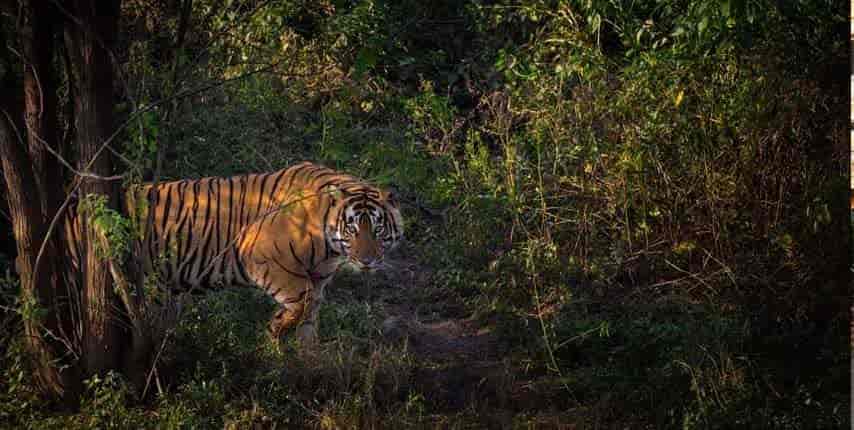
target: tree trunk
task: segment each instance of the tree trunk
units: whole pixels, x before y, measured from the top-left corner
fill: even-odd
[[[32,171],[36,186],[33,190],[38,197],[39,210],[45,227],[45,232],[55,217],[64,197],[61,165],[58,158],[51,151],[58,154],[64,152],[57,138],[58,124],[57,108],[58,102],[56,78],[52,64],[57,20],[55,8],[46,0],[32,0],[24,5],[24,21],[21,26],[20,39],[24,70],[23,76],[24,114],[28,152],[32,166]],[[51,310],[49,318],[55,319],[58,335],[69,341],[73,339],[73,320],[69,305],[70,301],[75,299],[64,286],[62,275],[63,268],[57,252],[63,247],[63,230],[55,228],[47,238],[47,242],[41,245],[41,256],[36,255],[37,267],[33,267],[35,283],[40,284],[40,277],[46,277],[46,282],[53,286],[52,298],[44,297],[45,303]]]
[[[76,122],[76,135],[79,151],[78,170],[104,176],[111,176],[113,168],[110,152],[102,150],[102,146],[114,131],[113,112],[113,67],[110,55],[115,42],[120,5],[118,1],[76,0],[67,3],[69,12],[73,17],[65,22],[65,40],[68,51],[75,66],[76,88],[75,118]],[[113,309],[120,304],[114,291],[107,261],[95,251],[97,240],[92,226],[83,217],[81,224],[83,228],[82,240],[83,260],[83,331],[84,335],[82,348],[85,372],[89,374],[102,373],[109,369],[119,369],[121,358],[122,334]],[[119,183],[89,178],[82,178],[81,195],[97,194],[107,197],[108,207],[119,209]]]
[[[55,115],[50,106],[56,95],[50,71],[51,44],[43,41],[50,29],[36,26],[36,18],[46,4],[33,2],[25,5],[24,23],[21,27],[20,42],[24,56],[24,80],[25,96],[23,101],[10,95],[3,99],[0,121],[0,157],[7,186],[7,198],[18,254],[16,264],[20,279],[25,312],[24,319],[25,346],[30,355],[35,381],[43,393],[56,397],[72,397],[80,390],[79,378],[72,368],[60,372],[57,358],[70,352],[68,346],[59,342],[62,331],[59,322],[56,297],[58,282],[54,257],[55,241],[45,244],[45,255],[40,262],[40,268],[34,267],[47,229],[44,203],[51,197],[45,196],[46,187],[41,189],[33,156],[41,156],[41,166],[49,165],[42,148],[27,145],[25,139],[31,136],[49,136],[56,124],[46,117]],[[20,88],[13,75],[9,53],[5,48],[7,44],[0,33],[0,60],[7,71],[2,80],[2,88]],[[42,176],[42,185],[47,185],[47,176]]]
[[[119,210],[119,183],[98,178],[112,175],[112,152],[103,150],[114,130],[113,65],[111,50],[115,43],[120,6],[120,1],[80,0],[57,2],[46,0],[20,0],[15,10],[22,13],[18,22],[20,55],[12,56],[0,31],[0,80],[3,88],[23,88],[22,92],[7,92],[0,100],[0,157],[8,189],[7,196],[18,251],[17,270],[20,276],[24,306],[25,343],[31,354],[35,380],[46,393],[73,401],[81,391],[81,377],[121,368],[123,351],[130,343],[120,327],[122,303],[114,290],[112,270],[121,281],[127,278],[96,251],[95,244],[105,240],[83,216],[81,217],[81,290],[68,294],[61,275],[62,228],[50,232],[49,240],[44,240],[64,197],[60,158],[69,149],[58,139],[57,92],[53,69],[55,28],[62,27],[69,81],[73,83],[74,115],[73,129],[79,156],[76,170],[87,173],[79,178],[81,196],[95,194],[105,196],[109,207]],[[79,330],[73,330],[72,301],[79,313]],[[148,338],[139,334],[145,326],[136,324],[133,344]],[[15,76],[13,58],[22,60],[23,74]],[[145,362],[143,355],[137,353],[138,362]]]
[[[61,185],[61,174],[59,160],[45,148],[49,145],[59,153],[59,144],[56,137],[58,128],[56,82],[52,65],[55,30],[55,17],[54,8],[45,0],[34,0],[26,4],[25,21],[21,28],[21,43],[24,59],[24,91],[28,149],[32,161],[35,180],[41,199],[42,211],[49,223],[61,203],[61,193],[54,191]]]

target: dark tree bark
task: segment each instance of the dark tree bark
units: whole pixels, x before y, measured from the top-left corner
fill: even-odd
[[[42,212],[50,221],[61,203],[61,194],[53,191],[61,185],[60,166],[58,159],[47,150],[46,146],[50,146],[59,152],[57,136],[58,125],[56,92],[57,88],[52,65],[54,50],[55,22],[56,18],[54,8],[45,0],[33,0],[26,4],[25,22],[21,29],[21,43],[24,65],[24,86],[26,133],[29,153],[32,160],[36,183],[41,198]]]
[[[4,178],[7,185],[7,200],[11,215],[18,256],[16,260],[24,300],[35,304],[40,308],[48,308],[45,318],[40,318],[36,315],[25,315],[25,344],[32,357],[33,371],[37,383],[44,392],[61,397],[66,389],[59,373],[52,363],[56,355],[46,338],[42,328],[56,328],[54,313],[50,308],[54,300],[54,289],[49,276],[43,276],[36,282],[34,269],[36,256],[45,232],[45,224],[39,209],[38,195],[32,192],[37,188],[29,159],[14,129],[14,123],[10,121],[12,113],[9,109],[4,109],[4,114],[0,124],[0,155],[2,159]]]
[[[54,55],[54,41],[57,34],[57,19],[55,7],[46,0],[33,0],[24,4],[24,19],[19,34],[23,66],[24,119],[26,128],[27,147],[32,166],[40,212],[44,225],[48,226],[57,214],[63,198],[63,182],[59,158],[50,152],[60,153],[66,152],[57,138],[58,124],[57,108],[58,104],[57,83],[52,62]],[[61,287],[61,275],[63,268],[58,253],[62,246],[62,229],[55,229],[40,248],[41,256],[36,256],[37,267],[33,267],[35,283],[40,284],[43,275],[53,288],[52,298],[44,297],[45,304],[51,310],[49,318],[56,320],[57,334],[66,338],[73,331],[68,289]]]
[[[74,102],[71,126],[78,157],[75,175],[80,196],[99,195],[106,197],[108,207],[120,211],[120,182],[104,179],[114,173],[111,151],[104,150],[114,132],[113,54],[121,1],[77,0],[62,2],[51,0],[0,1],[0,9],[9,16],[16,16],[17,51],[6,40],[13,33],[0,31],[0,82],[2,88],[15,89],[0,96],[0,154],[18,255],[16,264],[27,309],[35,309],[24,317],[25,343],[31,355],[35,379],[45,393],[74,403],[81,392],[83,377],[112,370],[130,369],[131,379],[139,380],[147,363],[150,340],[139,311],[140,307],[128,293],[131,288],[122,262],[110,262],[94,248],[96,243],[105,243],[103,232],[97,232],[85,215],[81,217],[81,263],[79,291],[66,285],[63,228],[51,227],[66,196],[62,169],[71,141],[60,139],[55,67],[65,67]],[[132,319],[132,332],[121,329],[128,317]],[[57,34],[63,35],[64,45],[54,44]],[[123,286],[122,295],[115,292],[114,281]],[[58,56],[56,46],[64,47],[62,58]]]
[[[101,149],[115,129],[113,110],[113,68],[110,50],[114,47],[120,8],[120,1],[76,0],[66,3],[65,44],[73,65],[76,85],[75,117],[77,146],[79,151],[78,170],[104,176],[112,175],[113,164],[110,152]],[[112,311],[119,302],[114,290],[108,264],[95,250],[96,236],[91,224],[85,222],[85,216],[82,220],[83,230],[84,270],[82,306],[83,312],[83,365],[87,374],[102,373],[109,369],[119,368],[121,357],[122,334]],[[81,195],[96,194],[106,196],[108,207],[119,209],[119,183],[89,178],[83,178],[80,189]]]
[[[12,221],[18,256],[16,260],[24,300],[43,312],[30,312],[24,319],[25,346],[30,355],[36,383],[44,393],[55,397],[74,396],[80,388],[79,377],[72,367],[61,372],[57,366],[57,359],[69,352],[68,347],[58,341],[63,332],[57,298],[58,275],[56,261],[56,240],[42,243],[46,234],[49,212],[51,217],[55,211],[61,189],[53,175],[58,173],[56,159],[51,159],[39,139],[50,141],[56,126],[56,91],[51,71],[52,41],[53,34],[49,20],[41,21],[48,13],[47,1],[33,1],[23,5],[19,41],[23,58],[23,83],[16,82],[4,33],[0,33],[0,58],[6,71],[2,79],[2,88],[24,88],[23,98],[10,94],[2,99],[0,118],[0,157],[7,186],[6,196]],[[42,247],[44,256],[38,261],[37,255]]]

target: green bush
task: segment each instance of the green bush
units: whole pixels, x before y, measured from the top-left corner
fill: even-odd
[[[850,219],[838,196],[846,192],[846,92],[834,68],[845,64],[844,17],[830,1],[660,1],[538,0],[483,2],[337,1],[194,2],[193,35],[175,56],[163,52],[176,35],[176,15],[164,9],[127,5],[127,18],[145,30],[128,40],[127,89],[141,105],[175,94],[183,95],[146,113],[126,132],[124,153],[144,177],[178,178],[277,170],[303,159],[315,160],[396,190],[402,201],[408,241],[399,253],[400,265],[384,277],[339,276],[321,317],[321,354],[311,360],[270,344],[262,334],[272,305],[256,293],[224,290],[204,297],[192,305],[164,348],[162,391],[139,406],[117,376],[95,378],[80,413],[52,416],[34,400],[18,346],[5,347],[0,418],[14,425],[49,414],[48,426],[120,426],[145,418],[155,427],[244,427],[280,424],[326,428],[426,426],[453,427],[562,426],[605,428],[842,428],[847,414],[848,284]],[[436,344],[429,323],[450,319],[471,324],[499,350],[505,376],[487,372],[465,379],[452,369],[496,366],[489,354],[448,359]],[[442,384],[462,386],[479,394],[455,411],[441,398]],[[384,322],[405,318],[409,339],[394,344],[383,337]],[[0,323],[16,328],[14,313],[0,313]],[[494,400],[487,393],[494,384],[502,387]]]

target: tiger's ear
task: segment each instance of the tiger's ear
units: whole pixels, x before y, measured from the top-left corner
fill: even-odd
[[[337,185],[331,184],[333,185],[328,185],[325,189],[331,199],[333,206],[340,199],[342,198],[343,194],[341,189]]]

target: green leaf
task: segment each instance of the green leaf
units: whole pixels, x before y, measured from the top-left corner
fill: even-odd
[[[698,30],[700,34],[704,33],[704,32],[708,27],[709,21],[709,17],[705,15],[698,25]]]
[[[357,78],[361,77],[365,73],[373,69],[376,65],[378,57],[378,51],[373,47],[362,47],[357,54],[355,62],[355,68],[354,72]]]
[[[590,29],[591,33],[597,33],[600,29],[602,20],[601,15],[597,14],[588,17],[588,21],[590,25]]]

